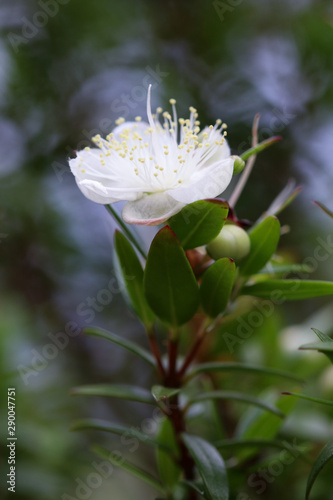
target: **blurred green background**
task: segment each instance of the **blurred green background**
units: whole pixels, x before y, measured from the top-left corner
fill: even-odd
[[[153,84],[153,106],[168,106],[168,98],[176,97],[179,116],[187,115],[190,104],[197,108],[202,125],[211,123],[220,117],[228,123],[228,140],[234,154],[240,154],[250,146],[253,115],[261,112],[260,139],[279,134],[284,140],[260,155],[251,179],[238,204],[238,216],[255,220],[292,177],[305,188],[280,219],[291,231],[282,238],[281,249],[298,263],[313,255],[321,237],[325,242],[332,232],[332,221],[310,202],[316,199],[333,208],[333,88],[332,84],[333,4],[326,0],[242,0],[208,1],[135,0],[83,2],[76,0],[1,0],[0,11],[0,335],[2,415],[1,437],[6,436],[6,387],[16,387],[17,419],[17,498],[24,500],[83,498],[98,500],[155,499],[154,493],[122,473],[115,472],[99,486],[81,490],[79,497],[75,488],[93,472],[96,459],[89,450],[91,442],[103,441],[111,448],[130,452],[129,446],[107,435],[70,433],[70,423],[77,417],[95,415],[138,426],[151,417],[151,410],[136,404],[69,398],[70,387],[85,383],[118,381],[148,386],[154,378],[140,362],[102,341],[78,335],[78,326],[100,325],[145,345],[144,331],[125,304],[116,285],[112,261],[112,239],[115,226],[104,208],[83,198],[67,165],[67,158],[87,144],[94,133],[108,134],[117,117],[144,116],[147,85]],[[333,397],[333,373],[323,356],[296,353],[298,346],[314,339],[310,326],[332,334],[332,312],[330,300],[320,299],[281,307],[245,343],[237,345],[232,356],[221,339],[215,344],[217,354],[292,370],[309,380],[303,392]],[[300,443],[314,438],[313,458],[333,432],[333,417],[327,410],[308,403],[297,403],[295,416],[287,422],[281,437],[295,437]],[[247,492],[236,500],[267,498],[302,499],[308,466],[296,459],[259,497],[243,476],[234,491]],[[313,491],[313,500],[333,499],[330,466]],[[277,381],[234,377],[227,384],[243,384],[256,395]],[[313,277],[333,280],[332,253],[319,263]],[[130,458],[154,471],[153,458],[143,444]],[[139,230],[148,246],[155,229]],[[7,473],[7,451],[2,458],[2,470]],[[2,473],[2,497],[8,495]],[[278,389],[291,390],[286,381]]]

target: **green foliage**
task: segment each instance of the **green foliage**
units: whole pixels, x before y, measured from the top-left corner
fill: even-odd
[[[172,425],[169,419],[163,418],[160,423],[157,435],[158,442],[168,446],[171,452],[166,452],[161,448],[157,450],[156,457],[159,475],[164,486],[170,491],[172,491],[179,480],[182,471],[176,460],[179,456],[179,449]]]
[[[171,397],[180,393],[180,389],[176,389],[165,387],[158,385],[154,385],[152,388],[152,394],[156,402],[160,402],[170,398]]]
[[[133,476],[138,478],[152,487],[158,491],[163,494],[164,493],[164,489],[158,480],[153,476],[149,473],[135,465],[129,461],[119,452],[111,452],[99,445],[95,445],[92,449],[95,454],[111,462],[115,466],[121,468]]]
[[[210,200],[200,200],[185,206],[180,212],[169,219],[168,224],[175,233],[184,249],[187,250],[202,246],[208,243],[218,235],[223,226],[228,214],[229,207],[227,202],[215,199]]]
[[[115,398],[128,400],[129,401],[133,401],[150,404],[155,404],[154,399],[149,391],[143,388],[130,385],[120,384],[98,384],[92,385],[83,386],[72,389],[71,395],[78,396],[95,396]]]
[[[228,500],[229,496],[229,490],[226,470],[224,462],[221,456],[215,447],[200,437],[187,434],[183,434],[182,437],[195,463],[204,484],[206,492],[205,497],[208,500]]]
[[[94,336],[105,339],[117,345],[119,345],[129,351],[135,354],[139,357],[147,362],[150,366],[155,366],[155,362],[154,358],[150,352],[137,345],[126,338],[120,337],[113,333],[96,327],[87,327],[82,330],[87,335]]]
[[[286,280],[280,279],[267,279],[267,280],[251,285],[247,285],[243,287],[242,292],[244,294],[272,300],[273,302],[282,303],[289,300],[301,300],[329,295],[333,295],[333,282],[318,281],[294,280],[290,279]]]
[[[186,257],[185,253],[173,231],[167,226],[158,232],[151,245],[144,274],[144,289],[147,300],[151,308],[161,320],[175,327],[183,324],[189,320],[195,313],[199,304],[199,292],[198,285],[190,265]]]
[[[308,478],[306,489],[306,500],[309,498],[313,485],[317,477],[320,472],[324,467],[333,457],[333,440],[332,440],[326,444],[326,445],[321,451],[315,461],[312,468]]]
[[[123,281],[131,301],[133,307],[137,315],[148,328],[151,326],[154,321],[155,317],[147,303],[143,291],[143,270],[139,260],[131,244],[121,232],[116,231],[114,240],[115,242],[115,248],[120,265]]]
[[[280,224],[277,218],[273,216],[270,216],[265,219],[259,224],[252,229],[249,233],[251,244],[251,248],[249,254],[240,265],[240,271],[245,277],[256,273],[262,269],[272,256],[276,250],[280,236]]]
[[[333,364],[333,341],[330,337],[319,330],[314,328],[312,329],[316,334],[321,342],[319,342],[308,344],[303,345],[299,348],[302,350],[316,350],[326,355]]]
[[[235,277],[235,263],[231,259],[223,258],[214,263],[203,275],[200,291],[201,301],[203,308],[208,316],[214,318],[224,311],[228,304]]]

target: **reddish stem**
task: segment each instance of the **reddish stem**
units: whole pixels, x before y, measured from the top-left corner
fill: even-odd
[[[153,332],[149,332],[148,336],[150,348],[152,353],[154,356],[156,360],[158,368],[163,379],[166,375],[166,371],[163,365],[159,348],[158,344],[154,335]]]

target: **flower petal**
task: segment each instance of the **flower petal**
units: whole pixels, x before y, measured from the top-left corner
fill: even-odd
[[[203,168],[192,175],[188,183],[182,187],[171,190],[165,191],[165,193],[170,195],[175,200],[185,204],[188,204],[203,199],[214,198],[223,192],[227,187],[232,179],[233,171],[234,159],[230,157],[226,159]]]
[[[81,180],[76,179],[77,184],[83,195],[93,202],[101,204],[106,204],[113,203],[119,201],[136,200],[142,196],[142,187],[134,188],[126,188],[108,187],[104,185],[98,181],[85,179]]]
[[[180,203],[170,196],[163,192],[160,192],[149,195],[145,195],[140,199],[136,201],[130,201],[125,204],[122,211],[122,217],[125,222],[129,224],[144,225],[157,225],[162,223],[169,219],[173,215],[179,212],[184,207],[184,203]]]

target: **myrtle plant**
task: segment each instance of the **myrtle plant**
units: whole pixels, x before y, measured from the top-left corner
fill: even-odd
[[[147,333],[147,349],[117,334],[93,327],[85,328],[85,334],[99,337],[124,348],[140,358],[147,364],[147,370],[154,370],[155,384],[148,388],[112,383],[73,388],[73,394],[125,399],[155,406],[160,415],[156,435],[150,435],[122,424],[88,418],[75,423],[73,429],[96,429],[118,435],[132,436],[152,447],[155,452],[156,466],[153,471],[146,470],[99,445],[93,447],[96,453],[153,487],[159,499],[180,500],[193,499],[222,500],[234,498],[238,488],[230,480],[230,471],[237,466],[245,472],[262,446],[288,449],[288,443],[279,443],[276,436],[290,407],[288,397],[256,397],[237,387],[225,387],[219,374],[235,372],[257,376],[266,375],[283,378],[291,384],[299,383],[297,375],[276,369],[239,362],[232,356],[216,357],[213,349],[206,349],[211,345],[225,322],[242,314],[242,299],[252,297],[277,305],[284,302],[333,294],[333,283],[289,278],[303,270],[302,266],[284,260],[277,249],[282,231],[277,215],[297,196],[299,189],[290,183],[256,222],[237,218],[235,206],[249,176],[257,154],[280,139],[275,136],[258,144],[258,117],[254,119],[252,147],[240,157],[231,155],[227,139],[227,127],[221,120],[201,130],[197,110],[191,106],[189,119],[177,118],[176,101],[171,99],[172,114],[159,108],[152,115],[149,88],[147,102],[147,123],[137,116],[132,123],[119,118],[114,129],[105,139],[98,135],[91,139],[96,146],[78,152],[76,158],[70,160],[70,168],[82,193],[92,201],[105,205],[120,227],[114,237],[117,273],[128,302]],[[230,402],[239,402],[255,409],[249,422],[235,433],[238,413],[231,414]],[[130,227],[134,224],[159,226],[147,252],[137,235]],[[230,184],[233,175],[241,175],[228,201],[218,198]],[[120,216],[111,204],[119,201],[126,201]]]

